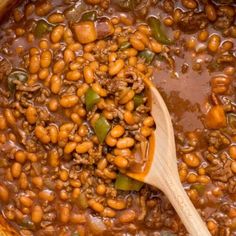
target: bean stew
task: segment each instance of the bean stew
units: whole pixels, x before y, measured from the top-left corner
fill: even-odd
[[[0,42],[0,198],[1,214],[0,223],[6,225],[5,230],[9,235],[36,236],[84,236],[88,235],[184,236],[188,234],[168,200],[161,191],[125,176],[127,170],[142,171],[145,166],[150,138],[155,128],[149,105],[148,92],[143,79],[151,79],[164,98],[172,117],[176,140],[179,175],[184,188],[213,236],[236,236],[236,230],[236,42],[236,4],[233,0],[24,0],[1,21]]]

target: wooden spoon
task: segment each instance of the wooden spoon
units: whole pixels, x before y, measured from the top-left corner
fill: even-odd
[[[151,113],[155,121],[156,129],[150,140],[150,145],[148,159],[144,172],[140,173],[128,173],[128,176],[156,187],[164,192],[172,204],[182,221],[191,236],[209,236],[211,235],[208,230],[205,223],[203,221],[184,190],[179,179],[177,167],[176,150],[175,146],[174,133],[170,115],[166,106],[166,105],[161,96],[155,87],[150,81],[146,79],[145,82],[150,91]]]

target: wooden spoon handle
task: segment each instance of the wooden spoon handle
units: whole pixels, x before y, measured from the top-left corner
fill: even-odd
[[[191,236],[211,236],[211,235],[208,230],[205,223],[203,221],[184,190],[179,180],[179,177],[172,174],[170,174],[166,173],[166,174],[163,178],[163,182],[162,186],[160,186],[161,189],[166,195],[172,204],[182,221]],[[163,188],[163,184],[165,185]]]

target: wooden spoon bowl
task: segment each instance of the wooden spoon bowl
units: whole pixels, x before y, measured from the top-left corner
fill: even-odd
[[[175,145],[174,133],[170,115],[163,99],[151,81],[144,79],[145,83],[149,89],[150,93],[151,109],[151,113],[154,119],[156,125],[156,129],[150,140],[150,145],[147,165],[146,165],[144,173],[128,173],[128,176],[156,187],[163,191],[166,195],[175,209],[189,233],[193,236],[209,236],[211,235],[206,226],[184,190],[180,181],[177,168],[176,150]]]

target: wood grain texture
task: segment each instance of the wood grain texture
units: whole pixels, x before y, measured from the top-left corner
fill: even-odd
[[[152,165],[145,175],[140,175],[129,173],[129,176],[154,186],[158,188],[164,192],[168,198],[178,214],[189,233],[193,236],[209,236],[211,235],[203,221],[184,190],[179,178],[177,167],[176,150],[175,146],[174,133],[170,115],[163,99],[157,90],[150,81],[145,81],[150,89],[152,105],[151,106],[151,113],[155,121],[156,127],[154,135],[154,147]]]

